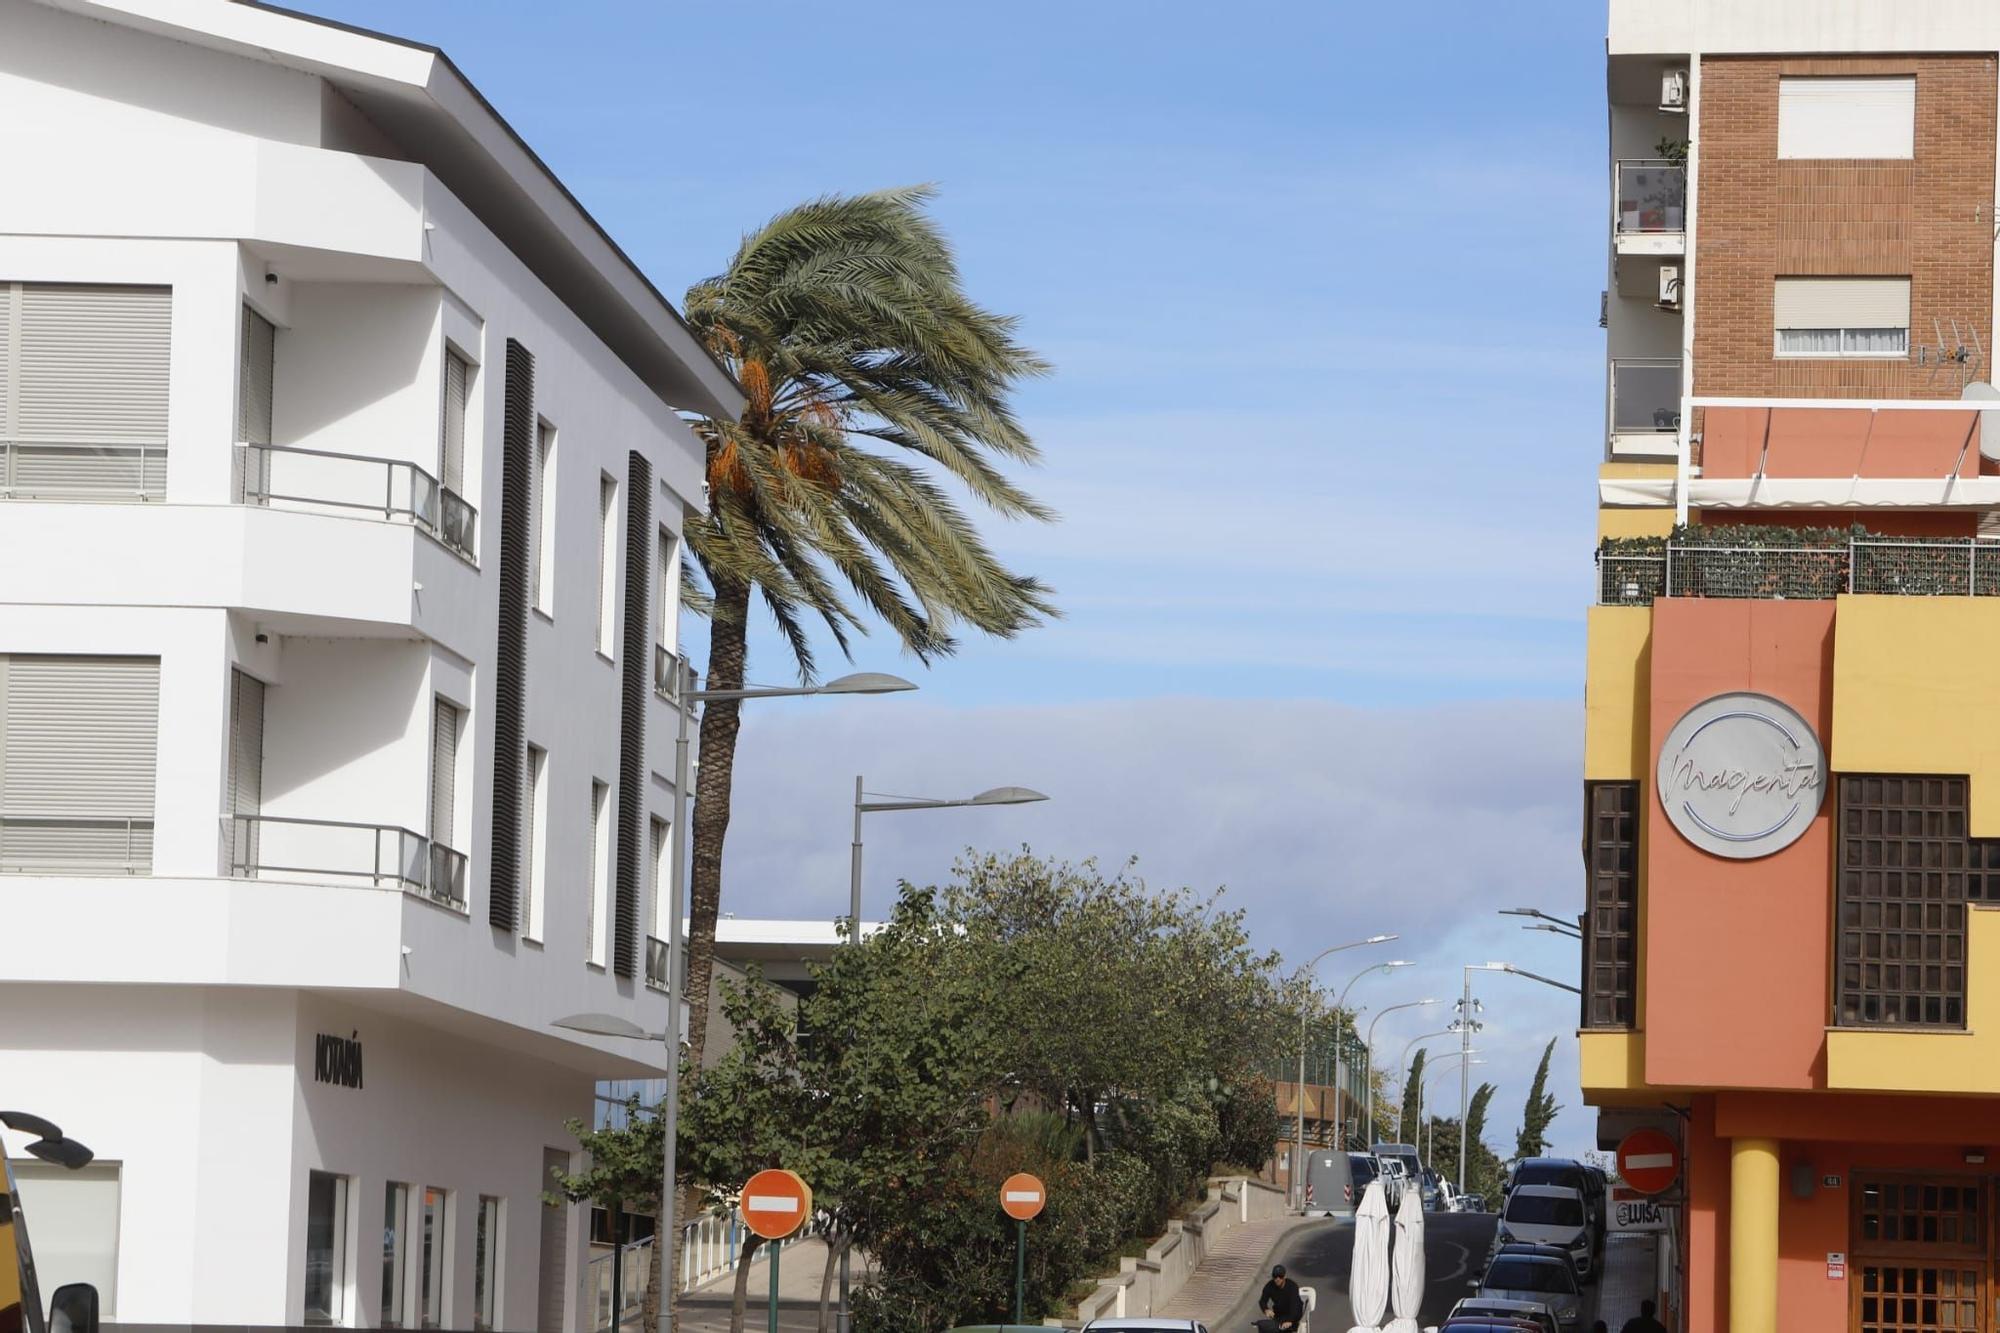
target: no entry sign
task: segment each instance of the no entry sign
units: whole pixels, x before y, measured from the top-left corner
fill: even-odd
[[[1016,1173],[1003,1182],[1000,1193],[1001,1206],[1008,1216],[1018,1221],[1031,1220],[1043,1210],[1046,1202],[1046,1193],[1042,1180],[1028,1173]]]
[[[783,1239],[797,1231],[811,1211],[811,1189],[795,1172],[778,1169],[767,1169],[752,1176],[745,1186],[741,1198],[741,1210],[745,1224],[753,1233],[767,1240]]]
[[[1644,1195],[1655,1195],[1666,1191],[1679,1177],[1681,1166],[1680,1148],[1672,1137],[1658,1129],[1639,1129],[1627,1136],[1619,1145],[1616,1156],[1619,1174],[1630,1188]]]

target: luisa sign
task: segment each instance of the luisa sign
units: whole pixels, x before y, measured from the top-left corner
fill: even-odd
[[[1715,696],[1691,708],[1670,731],[1660,751],[1656,786],[1666,814],[1684,838],[1707,852],[1734,860],[1772,855],[1798,840],[1819,810],[1825,794],[1827,770],[1824,751],[1810,724],[1788,705],[1762,694],[1739,692]]]

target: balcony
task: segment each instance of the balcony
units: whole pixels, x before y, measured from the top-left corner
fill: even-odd
[[[1662,596],[1789,600],[1827,600],[1843,594],[1966,597],[2000,596],[2000,542],[1971,539],[1921,539],[1817,536],[1802,544],[1762,544],[1753,540],[1758,528],[1720,529],[1740,534],[1738,546],[1665,539],[1625,539],[1601,544],[1597,554],[1600,605],[1649,605]]]
[[[407,521],[467,561],[475,564],[476,512],[474,507],[423,469],[407,461],[266,444],[238,444],[237,491],[239,502],[250,505],[378,516],[386,521]]]
[[[111,502],[157,502],[165,499],[167,453],[165,441],[136,444],[106,444],[16,438],[0,441],[0,499]]]
[[[1614,246],[1619,255],[1675,256],[1685,254],[1686,167],[1663,159],[1624,159],[1614,163]]]
[[[221,822],[226,873],[233,878],[264,878],[361,883],[376,887],[394,887],[459,912],[467,911],[467,855],[400,826],[259,815],[226,815]]]
[[[1610,390],[1608,432],[1611,456],[1615,459],[1673,459],[1680,422],[1683,376],[1681,361],[1670,358],[1614,358],[1610,364]]]
[[[110,814],[83,816],[37,814],[25,811],[0,810],[0,872],[42,875],[149,875],[151,871],[154,822],[152,817]]]

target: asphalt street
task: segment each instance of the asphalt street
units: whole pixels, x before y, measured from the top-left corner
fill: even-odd
[[[1426,1326],[1441,1322],[1455,1303],[1470,1293],[1470,1283],[1482,1274],[1498,1220],[1494,1214],[1430,1213],[1425,1218],[1426,1291],[1419,1319]],[[1300,1285],[1315,1288],[1318,1302],[1312,1321],[1316,1333],[1347,1329],[1354,1324],[1346,1293],[1353,1243],[1352,1223],[1328,1221],[1293,1232],[1275,1253],[1271,1262],[1284,1264]],[[1212,1331],[1216,1333],[1246,1333],[1257,1314],[1254,1304],[1261,1279]]]

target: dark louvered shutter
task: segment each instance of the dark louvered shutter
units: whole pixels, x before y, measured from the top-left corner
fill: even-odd
[[[511,338],[505,348],[504,422],[501,467],[498,640],[495,662],[496,703],[491,808],[489,919],[492,926],[512,932],[518,929],[524,817],[522,797],[525,760],[526,650],[530,560],[531,484],[536,429],[532,354]]]
[[[639,901],[643,879],[644,781],[644,723],[650,686],[649,575],[654,537],[650,515],[651,469],[644,457],[636,451],[628,453],[625,583],[623,604],[621,722],[616,835],[613,965],[616,976],[634,977],[639,957]]]

